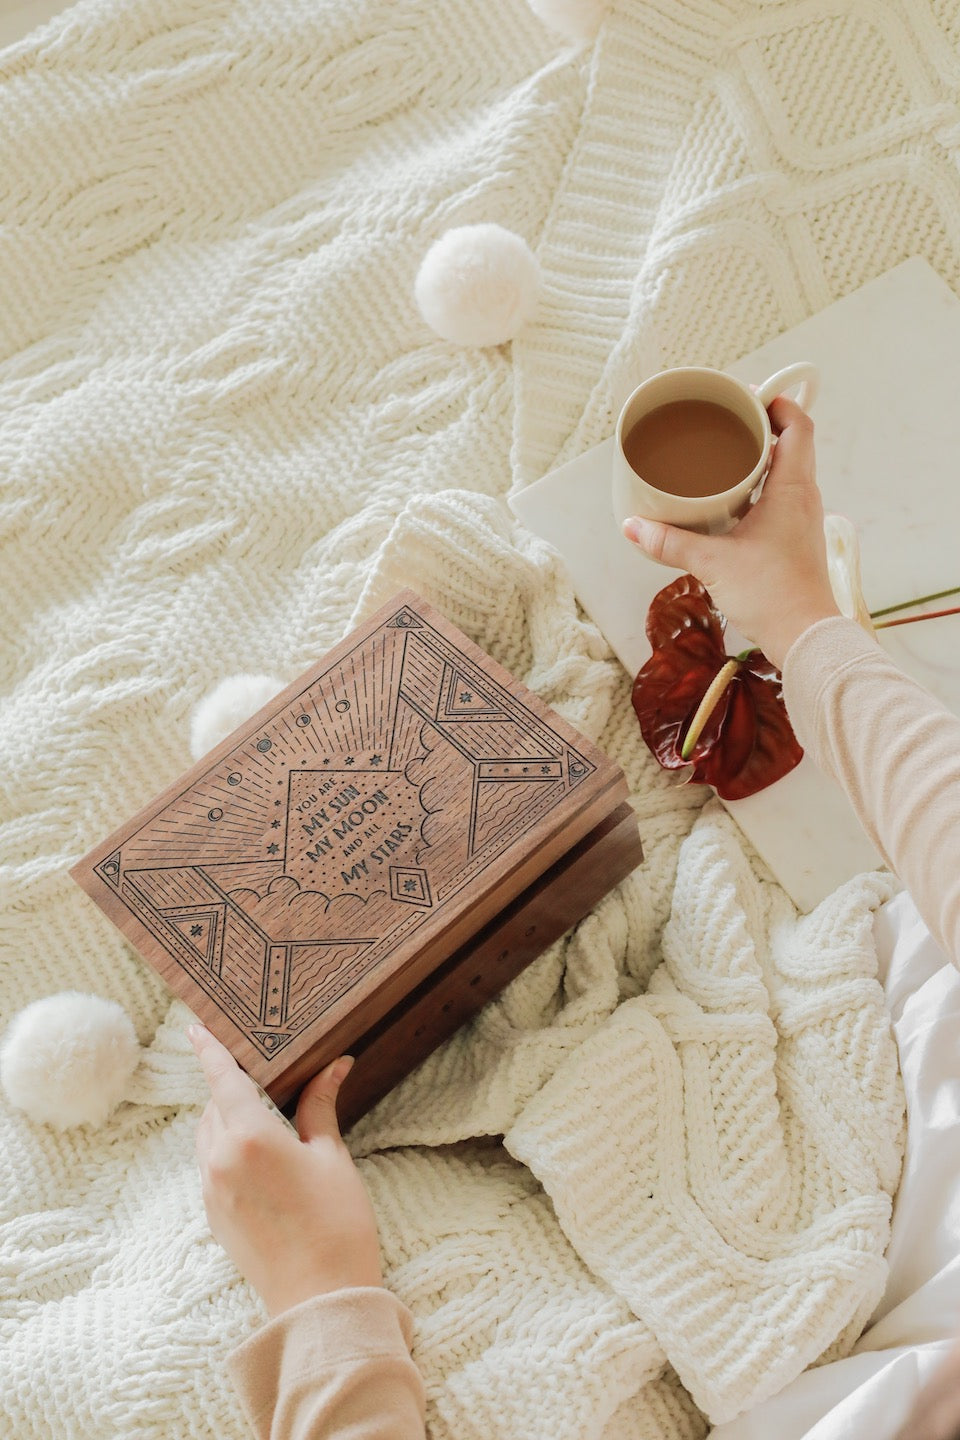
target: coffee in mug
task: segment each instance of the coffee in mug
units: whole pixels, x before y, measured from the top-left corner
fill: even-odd
[[[670,494],[692,497],[714,495],[734,487],[752,472],[760,457],[760,444],[752,429],[731,410],[713,401],[696,399],[680,399],[659,406],[643,415],[623,437],[624,454],[632,468],[648,485]]]
[[[661,372],[639,385],[620,412],[614,444],[613,507],[618,524],[635,515],[658,520],[705,533],[722,533],[732,528],[748,507],[769,466],[774,441],[766,407],[780,393],[799,384],[798,403],[807,410],[815,397],[819,373],[810,362],[799,362],[772,375],[756,392],[724,372],[702,367],[685,367]]]

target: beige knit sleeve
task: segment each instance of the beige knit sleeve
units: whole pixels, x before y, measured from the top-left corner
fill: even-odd
[[[233,1350],[227,1358],[227,1370],[259,1440],[401,1440],[424,1440],[424,1386],[410,1353],[413,1323],[409,1310],[386,1289],[365,1287],[342,1290],[307,1300],[275,1318]]]
[[[912,896],[931,933],[954,963],[960,966],[960,720],[918,684],[903,674],[857,623],[839,616],[816,622],[794,642],[785,659],[783,673],[784,698],[797,736],[819,766],[841,784],[867,833]]]

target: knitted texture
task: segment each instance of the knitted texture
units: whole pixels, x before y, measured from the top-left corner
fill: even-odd
[[[898,1132],[888,1127],[899,1100],[889,1041],[873,1048],[885,1025],[874,979],[870,921],[860,883],[844,887],[809,920],[797,921],[782,892],[759,882],[741,852],[732,822],[715,803],[706,810],[682,848],[664,954],[644,996],[628,1000],[556,1070],[505,1137],[509,1152],[528,1163],[554,1200],[559,1221],[583,1258],[650,1326],[698,1404],[716,1423],[731,1418],[780,1387],[821,1354],[826,1330],[856,1338],[883,1293],[889,1200],[901,1170]],[[611,1092],[618,1097],[617,1123],[583,1144]]]
[[[881,1290],[887,1221],[902,1149],[902,1092],[874,968],[869,920],[888,882],[863,876],[802,920],[703,790],[670,784],[642,747],[622,670],[577,606],[556,556],[513,523],[503,496],[609,434],[622,397],[650,369],[673,363],[725,364],[908,256],[922,253],[955,288],[960,280],[956,168],[960,11],[946,1],[616,0],[592,39],[570,43],[513,0],[83,0],[0,58],[0,539],[2,794],[0,820],[0,1024],[35,997],[85,989],[122,1003],[148,1050],[108,1125],[57,1133],[0,1108],[0,1431],[13,1440],[236,1440],[248,1433],[222,1359],[265,1315],[206,1226],[192,1144],[206,1089],[182,1030],[189,1014],[66,875],[68,865],[188,767],[191,711],[222,678],[240,671],[292,680],[403,584],[410,584],[623,765],[640,819],[646,862],[358,1126],[351,1141],[380,1216],[388,1281],[413,1312],[432,1437],[526,1440],[684,1440],[771,1392],[818,1358],[848,1350]],[[539,309],[509,347],[466,349],[438,339],[419,315],[413,287],[424,254],[452,226],[499,224],[528,242],[541,267]]]

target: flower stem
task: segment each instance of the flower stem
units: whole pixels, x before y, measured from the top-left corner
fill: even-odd
[[[870,612],[870,618],[873,619],[905,609],[912,608],[919,605],[960,593],[960,586],[923,596],[916,599],[887,607]],[[941,612],[945,614],[954,612]]]
[[[902,618],[883,622],[875,626],[875,630],[914,623],[953,614],[960,614],[960,606],[933,612],[928,612],[922,615]]]
[[[739,668],[739,660],[729,658],[714,678],[703,697],[691,722],[680,751],[681,759],[687,760],[691,752],[707,723],[711,714]]]

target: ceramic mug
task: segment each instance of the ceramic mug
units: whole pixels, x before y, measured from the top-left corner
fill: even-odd
[[[728,532],[744,514],[769,467],[774,439],[766,407],[782,392],[799,385],[797,403],[806,411],[813,404],[819,385],[819,371],[811,362],[798,362],[776,372],[754,391],[746,384],[721,371],[703,367],[688,367],[665,370],[647,379],[630,394],[620,413],[616,429],[613,465],[613,507],[618,526],[633,515],[654,519],[703,533],[716,534]],[[647,484],[626,459],[623,438],[643,416],[660,406],[680,400],[705,400],[724,406],[748,426],[757,441],[758,458],[751,472],[733,487],[719,493],[694,497],[672,494]]]

